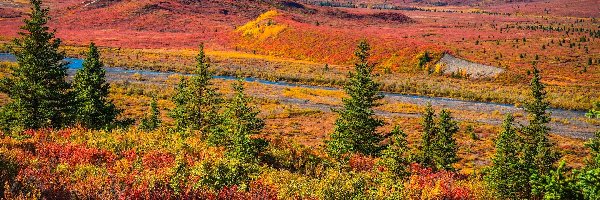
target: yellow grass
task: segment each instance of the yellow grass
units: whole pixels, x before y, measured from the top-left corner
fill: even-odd
[[[312,89],[295,87],[296,88],[286,88],[283,92],[283,96],[293,98],[307,100],[316,103],[331,105],[341,105],[341,98],[346,96],[343,91],[339,90]]]
[[[279,15],[277,11],[273,10],[267,12],[266,12],[261,15],[256,19],[247,23],[236,30],[236,31],[240,32],[245,36],[249,36],[263,40],[268,38],[275,37],[287,28],[287,25],[277,24],[274,19],[278,15]]]

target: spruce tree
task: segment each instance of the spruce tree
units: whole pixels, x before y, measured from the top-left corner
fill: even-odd
[[[421,137],[421,142],[418,161],[422,166],[432,168],[435,170],[453,170],[452,164],[456,163],[458,159],[456,152],[458,148],[453,135],[458,132],[458,127],[457,122],[453,120],[449,111],[445,110],[441,111],[437,120],[436,119],[436,113],[430,104],[428,104],[423,115],[421,124],[423,128],[423,131]]]
[[[70,85],[66,82],[67,70],[63,52],[58,49],[61,43],[60,39],[55,38],[54,31],[50,31],[46,24],[50,19],[47,8],[42,8],[42,0],[31,0],[32,10],[28,19],[24,20],[25,25],[21,27],[20,38],[15,39],[11,48],[11,53],[15,55],[18,65],[12,72],[11,76],[1,79],[0,90],[9,96],[12,101],[3,107],[0,112],[2,128],[5,130],[10,129],[16,130],[21,129],[34,129],[46,127],[59,128],[72,123],[72,95],[69,91]]]
[[[199,130],[203,136],[210,134],[213,129],[221,122],[218,115],[219,105],[222,101],[216,87],[211,83],[214,73],[210,68],[209,59],[206,57],[203,43],[199,48],[199,52],[196,58],[196,68],[192,77],[188,80],[182,80],[178,85],[176,89],[176,93],[172,100],[176,106],[171,112],[170,116],[175,119],[175,125],[178,130],[183,130],[188,129],[195,130]]]
[[[454,134],[458,132],[459,128],[456,121],[454,121],[452,117],[450,112],[444,109],[439,113],[439,119],[436,130],[436,139],[434,142],[434,158],[436,165],[435,165],[438,170],[452,170],[454,169],[452,165],[457,162],[459,159],[456,153],[458,149],[456,142],[454,138]]]
[[[437,133],[436,126],[434,121],[436,116],[435,112],[430,104],[428,103],[424,113],[423,114],[422,120],[421,124],[423,128],[423,131],[421,137],[421,144],[419,154],[420,152],[419,162],[422,166],[427,167],[435,167],[434,158],[434,144],[437,138]]]
[[[505,119],[502,126],[502,130],[495,142],[495,153],[492,159],[492,166],[489,167],[484,178],[486,182],[495,192],[501,199],[520,199],[527,198],[530,192],[527,186],[529,183],[529,173],[526,168],[522,167],[519,141],[522,141],[513,125],[514,121],[514,116],[508,114]]]
[[[243,81],[239,80],[232,85],[235,92],[234,96],[228,103],[223,115],[224,122],[219,127],[218,131],[215,131],[214,134],[209,135],[208,142],[213,145],[224,146],[227,151],[225,156],[247,162],[258,162],[258,155],[267,145],[266,141],[253,137],[260,133],[265,124],[263,120],[257,117],[259,113],[255,107],[250,105],[251,99],[245,96],[244,92]]]
[[[105,70],[102,68],[103,64],[100,60],[100,56],[97,48],[94,43],[91,43],[85,59],[83,63],[83,68],[78,70],[73,80],[73,87],[75,95],[76,108],[75,117],[77,123],[87,128],[96,129],[104,128],[111,124],[120,113],[121,112],[108,98],[110,85],[105,81]]]
[[[374,66],[367,61],[370,48],[366,41],[361,41],[358,46],[358,50],[354,53],[358,61],[355,65],[355,71],[350,73],[348,82],[344,88],[349,97],[342,100],[344,105],[342,110],[335,110],[339,115],[335,123],[335,129],[331,136],[330,140],[326,141],[328,152],[335,156],[340,156],[345,154],[354,152],[369,155],[377,155],[382,148],[379,144],[383,138],[380,133],[378,133],[376,129],[384,124],[382,120],[375,118],[373,109],[371,108],[380,105],[376,102],[384,97],[378,93],[379,85],[373,80],[372,73]]]
[[[561,156],[553,149],[555,145],[550,142],[548,137],[549,128],[547,124],[550,120],[550,114],[545,111],[549,108],[549,103],[545,100],[546,96],[545,86],[541,81],[541,77],[538,69],[534,66],[533,73],[533,77],[530,84],[533,100],[525,104],[525,109],[529,116],[529,125],[522,127],[523,139],[523,143],[524,159],[526,166],[540,174],[543,175],[550,171],[553,165]]]
[[[160,111],[158,108],[156,97],[153,97],[151,102],[150,104],[150,108],[149,112],[147,116],[141,120],[140,127],[140,129],[147,131],[152,131],[156,129],[160,126],[162,122],[160,118]]]

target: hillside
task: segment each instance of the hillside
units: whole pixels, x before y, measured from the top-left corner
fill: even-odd
[[[590,18],[585,18],[569,27],[564,24],[574,23],[572,18],[559,16],[543,17],[523,13],[544,11],[542,5],[562,5],[564,1],[557,0],[548,2],[521,2],[509,1],[478,7],[467,5],[469,1],[462,1],[458,4],[449,2],[448,6],[431,6],[425,2],[403,1],[384,1],[385,3],[412,8],[408,10],[398,10],[317,6],[314,1],[262,1],[250,0],[204,1],[182,0],[171,1],[149,0],[97,0],[93,1],[51,0],[45,3],[51,8],[51,27],[57,29],[57,35],[69,45],[79,46],[93,41],[102,46],[143,49],[191,49],[204,42],[208,49],[279,57],[325,64],[346,65],[351,63],[355,44],[362,39],[368,39],[373,45],[373,60],[379,61],[378,70],[402,73],[420,74],[416,57],[427,50],[439,55],[447,51],[473,62],[506,69],[510,83],[526,83],[522,76],[513,76],[509,74],[525,74],[534,58],[547,73],[551,81],[558,85],[581,86],[585,84],[575,80],[589,80],[589,84],[598,86],[600,77],[596,67],[585,67],[590,59],[595,63],[600,53],[597,22]],[[16,37],[19,25],[27,9],[23,1],[1,1],[0,39]],[[590,0],[583,0],[572,3],[580,15],[599,9],[598,6],[587,6]],[[560,6],[556,6],[548,13],[569,14],[568,10]],[[377,4],[381,1],[369,1],[366,3]],[[521,42],[525,37],[528,42]],[[497,10],[492,12],[485,9]]]

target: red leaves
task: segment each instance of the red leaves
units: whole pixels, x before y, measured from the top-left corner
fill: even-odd
[[[448,171],[441,171],[435,172],[428,168],[424,168],[417,164],[411,164],[411,175],[408,182],[405,185],[407,191],[408,191],[409,195],[415,198],[429,198],[434,197],[434,199],[471,199],[471,192],[469,188],[458,184],[463,178],[456,173]]]
[[[173,165],[174,161],[174,157],[172,154],[158,151],[151,151],[147,153],[142,157],[142,161],[144,168],[148,169],[159,168],[170,167]]]
[[[138,157],[138,155],[134,149],[129,150],[125,151],[120,155],[122,156],[126,159],[131,162],[135,161]]]
[[[22,134],[30,135],[30,139],[18,140],[10,138],[3,138],[0,142],[0,147],[8,147],[9,151],[0,152],[0,155],[4,156],[18,164],[14,179],[9,180],[7,197],[13,197],[17,198],[29,195],[38,195],[43,198],[56,199],[199,199],[277,199],[277,189],[259,182],[251,183],[247,191],[241,190],[234,186],[223,188],[218,191],[212,191],[201,188],[195,188],[198,178],[188,174],[185,180],[179,180],[179,186],[173,186],[172,171],[175,166],[175,155],[165,150],[138,151],[134,148],[126,150],[117,155],[110,151],[81,144],[69,143],[73,131],[69,129],[57,131],[48,130],[27,131]],[[196,157],[184,155],[183,161],[189,163],[185,166],[193,166]]]
[[[352,169],[353,170],[358,172],[363,171],[368,171],[372,170],[375,164],[375,158],[358,154],[353,154],[349,161],[349,164]]]
[[[87,147],[83,145],[79,145],[65,144],[65,145],[54,143],[38,143],[36,146],[37,151],[36,153],[38,157],[42,157],[54,162],[61,163],[67,163],[72,166],[82,164],[92,164],[94,165],[109,164],[114,162],[116,156],[110,151]]]
[[[119,199],[128,199],[132,200],[151,199],[161,200],[166,199],[173,199],[194,200],[198,199],[211,200],[277,200],[277,191],[273,187],[266,185],[259,181],[251,183],[249,191],[240,191],[237,186],[225,187],[215,193],[205,190],[188,188],[181,193],[177,193],[171,189],[167,184],[158,184],[151,188],[147,185],[135,187],[128,187],[119,195]]]

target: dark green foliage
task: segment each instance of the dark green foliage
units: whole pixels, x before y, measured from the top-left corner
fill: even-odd
[[[570,175],[565,173],[565,162],[563,161],[556,170],[551,170],[548,175],[541,175],[534,173],[531,178],[532,192],[535,195],[543,195],[543,199],[548,200],[562,200],[583,199],[582,195],[578,189],[575,181]]]
[[[580,171],[576,171],[577,173],[577,186],[582,193],[585,199],[600,199],[600,131],[595,132],[595,137],[585,144],[590,150],[590,157],[586,163],[586,167]]]
[[[596,133],[596,138],[592,139],[586,145],[591,149],[591,158],[587,162],[587,166],[581,170],[575,170],[572,174],[565,170],[565,161],[561,162],[557,170],[552,170],[549,175],[541,175],[534,173],[531,178],[532,190],[533,194],[538,195],[543,195],[543,199],[589,199],[591,200],[600,199],[600,170],[599,166],[600,162],[598,156],[600,145],[600,131]]]
[[[548,138],[548,134],[549,128],[547,124],[550,120],[550,114],[545,111],[549,108],[549,103],[545,100],[546,96],[545,86],[541,81],[541,77],[537,68],[534,67],[533,72],[533,77],[530,84],[533,100],[529,102],[525,103],[525,109],[529,115],[529,124],[522,128],[523,136],[523,150],[526,167],[530,167],[535,171],[542,175],[544,175],[550,171],[553,165],[561,156],[554,150],[554,146]]]
[[[419,160],[420,164],[426,167],[434,167],[435,165],[433,155],[433,150],[437,132],[435,126],[435,120],[434,122],[436,116],[435,112],[430,104],[428,104],[423,114],[421,123],[423,130],[421,137],[420,156]]]
[[[584,145],[590,149],[590,157],[587,161],[586,166],[588,168],[599,168],[600,170],[600,130],[596,131],[595,135],[596,136]]]
[[[0,124],[4,130],[13,129],[13,130],[48,127],[60,128],[72,123],[72,95],[69,91],[70,85],[66,82],[67,68],[64,60],[64,53],[58,50],[61,43],[60,39],[55,39],[54,35],[45,24],[49,21],[48,10],[41,7],[41,0],[31,0],[32,12],[21,28],[23,32],[19,33],[21,37],[14,40],[10,51],[16,56],[18,67],[13,69],[11,76],[4,78],[0,81],[0,91],[9,95],[12,101],[0,109]]]
[[[495,147],[496,151],[492,159],[492,165],[487,170],[484,178],[490,188],[493,189],[500,199],[520,199],[527,198],[530,194],[528,185],[529,179],[529,172],[523,168],[520,158],[520,147],[518,142],[515,142],[521,140],[516,130],[513,126],[514,119],[512,115],[507,115],[503,123],[502,130],[495,142]]]
[[[382,155],[380,160],[378,164],[385,167],[396,179],[401,179],[409,175],[408,169],[410,162],[409,158],[410,150],[408,147],[407,135],[397,126],[391,131],[391,143],[386,149],[382,151]]]
[[[591,200],[595,200],[600,199],[600,168],[590,168],[592,169],[582,170],[584,171],[579,171],[576,178],[577,178],[576,186],[578,187],[583,196],[583,199]]]
[[[221,121],[218,114],[219,106],[222,100],[217,90],[211,82],[215,73],[211,71],[209,61],[204,52],[204,46],[201,44],[199,53],[196,58],[197,63],[193,76],[188,80],[182,79],[176,89],[176,94],[171,98],[176,106],[169,114],[175,121],[176,130],[184,130],[188,129],[195,130],[199,130],[203,136],[210,134],[213,130]]]
[[[496,154],[493,159],[494,165],[490,168],[486,178],[489,185],[501,195],[507,198],[516,199],[545,198],[554,199],[569,198],[574,195],[573,182],[562,176],[563,168],[554,170],[553,164],[561,157],[554,149],[554,145],[548,140],[548,133],[549,129],[547,124],[550,120],[550,116],[546,111],[549,107],[548,103],[545,99],[546,95],[538,69],[534,67],[533,72],[533,77],[530,85],[533,99],[529,102],[525,103],[525,109],[529,115],[529,124],[521,128],[518,136],[512,128],[512,117],[507,118],[504,125],[504,129],[496,143]]]
[[[344,89],[350,98],[343,98],[344,108],[336,111],[339,115],[335,123],[335,130],[331,135],[331,139],[326,142],[328,152],[335,156],[339,156],[353,152],[369,155],[377,155],[382,148],[379,144],[384,138],[375,130],[384,124],[382,120],[375,118],[373,108],[378,105],[377,101],[384,97],[378,93],[379,84],[374,81],[371,74],[373,70],[374,66],[367,61],[370,48],[366,41],[361,41],[358,46],[358,50],[354,53],[358,61],[355,65],[355,71],[350,73],[348,83]]]
[[[252,163],[248,163],[235,159],[220,159],[215,161],[206,161],[201,163],[199,171],[200,174],[196,174],[201,178],[196,186],[208,188],[217,191],[226,186],[228,187],[236,185],[240,187],[240,189],[246,189],[250,180],[258,175],[260,169],[258,165]]]
[[[260,133],[265,124],[263,120],[257,117],[259,112],[255,107],[250,105],[251,99],[245,96],[244,92],[243,81],[239,79],[233,86],[235,93],[234,97],[227,103],[227,106],[223,116],[223,122],[218,131],[213,134],[209,135],[209,143],[225,147],[227,151],[226,155],[231,158],[238,159],[247,162],[258,162],[258,154],[267,146],[267,142],[265,140],[252,137]]]
[[[91,43],[86,58],[83,63],[83,68],[78,70],[73,80],[73,87],[75,95],[76,107],[75,118],[77,123],[87,128],[96,129],[104,128],[110,125],[121,112],[108,98],[110,85],[105,81],[105,70],[102,68],[103,64],[100,60],[100,56],[94,43]]]
[[[151,131],[157,129],[161,124],[162,123],[160,117],[160,111],[158,108],[157,101],[155,97],[153,97],[150,106],[149,114],[144,118],[141,120],[140,125],[140,129],[148,131]]]
[[[444,169],[445,170],[453,170],[452,164],[458,162],[458,157],[456,153],[458,149],[456,142],[454,138],[454,134],[458,132],[459,128],[456,121],[453,120],[450,112],[446,110],[442,110],[439,115],[439,119],[438,123],[434,150],[434,159],[438,170]]]
[[[456,121],[453,120],[449,111],[445,110],[441,111],[437,120],[435,120],[436,114],[430,104],[428,104],[424,113],[422,122],[423,130],[421,140],[419,163],[423,166],[432,168],[436,170],[453,170],[452,164],[456,163],[459,160],[456,153],[458,149],[456,142],[453,135],[458,132],[459,128]]]
[[[427,63],[431,62],[432,58],[429,52],[427,51],[426,50],[423,54],[418,57],[419,62],[418,63],[419,69],[424,69],[424,68]]]

